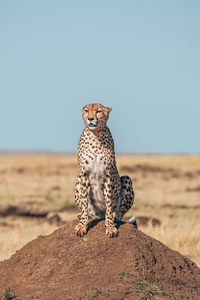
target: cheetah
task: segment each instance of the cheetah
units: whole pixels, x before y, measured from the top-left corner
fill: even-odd
[[[79,218],[79,222],[75,229],[76,235],[82,237],[87,233],[89,218],[94,219],[105,219],[106,233],[107,237],[114,237],[118,235],[118,231],[115,225],[120,222],[125,213],[132,207],[134,199],[134,192],[132,186],[132,182],[130,176],[124,176],[120,177],[117,169],[115,157],[114,142],[110,131],[106,124],[112,109],[111,107],[106,107],[100,104],[89,104],[83,107],[82,114],[83,120],[86,126],[81,135],[78,147],[78,162],[80,170],[80,175],[77,177],[75,189],[75,201],[81,212],[78,217]]]

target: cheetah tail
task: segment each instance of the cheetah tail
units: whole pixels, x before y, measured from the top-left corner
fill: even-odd
[[[135,216],[133,216],[128,220],[128,224],[129,223],[136,227],[137,229],[137,224]]]

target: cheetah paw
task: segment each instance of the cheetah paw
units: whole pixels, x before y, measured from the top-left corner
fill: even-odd
[[[106,234],[107,236],[112,238],[113,237],[117,237],[118,235],[118,231],[115,226],[111,226],[113,227],[107,227],[106,230]]]
[[[87,226],[85,226],[78,224],[75,229],[75,232],[77,236],[83,237],[87,232]]]

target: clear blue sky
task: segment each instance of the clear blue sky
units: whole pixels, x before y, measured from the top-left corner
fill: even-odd
[[[200,1],[196,0],[156,0],[147,1],[139,0],[99,0],[44,1],[1,0],[0,5],[0,150],[25,150],[76,151],[79,137],[83,128],[81,109],[85,104],[97,102],[113,107],[108,124],[114,137],[117,152],[142,153],[200,153]]]

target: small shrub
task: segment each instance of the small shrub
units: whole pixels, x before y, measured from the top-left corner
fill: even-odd
[[[0,300],[20,300],[20,298],[18,298],[15,294],[14,290],[13,290],[10,288],[6,288],[5,293],[1,296]]]

